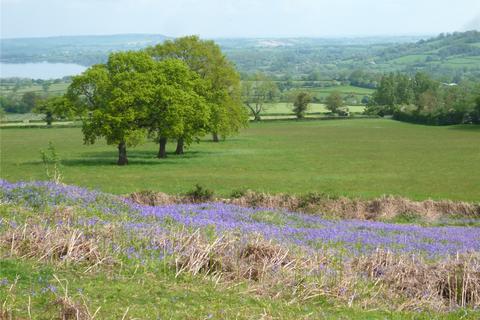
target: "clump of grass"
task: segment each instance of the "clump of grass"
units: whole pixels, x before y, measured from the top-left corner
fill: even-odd
[[[163,205],[176,204],[182,202],[182,198],[177,196],[165,194],[165,193],[146,190],[138,192],[135,192],[129,195],[129,198],[134,202],[146,205],[154,206]]]

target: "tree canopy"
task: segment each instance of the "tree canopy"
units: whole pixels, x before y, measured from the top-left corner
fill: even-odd
[[[309,103],[313,100],[310,94],[306,92],[298,92],[295,96],[293,104],[293,110],[296,115],[298,119],[303,119],[308,108]]]
[[[213,136],[215,141],[218,141],[218,135],[227,136],[238,132],[239,129],[246,126],[248,120],[248,116],[242,106],[240,95],[240,77],[234,66],[223,54],[219,46],[212,41],[206,40],[202,40],[196,36],[189,36],[166,41],[154,47],[148,48],[145,50],[157,60],[174,59],[178,59],[186,63],[190,69],[198,74],[201,79],[205,80],[205,88],[201,93],[208,104],[210,111],[210,116],[207,129]]]
[[[332,112],[333,113],[339,113],[345,105],[345,104],[341,95],[339,91],[334,91],[327,97],[326,102],[326,108]]]
[[[92,66],[81,75],[74,77],[68,91],[67,96],[74,106],[77,114],[83,119],[83,125],[84,143],[93,144],[97,138],[102,137],[106,139],[107,144],[117,144],[119,153],[118,165],[128,164],[126,146],[135,146],[145,137],[145,129],[140,125],[139,120],[145,118],[148,106],[152,103],[153,92],[155,87],[154,81],[154,70],[155,62],[145,52],[122,52],[111,54],[106,64]]]

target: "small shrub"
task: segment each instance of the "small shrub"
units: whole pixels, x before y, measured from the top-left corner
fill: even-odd
[[[194,189],[188,192],[187,192],[186,196],[190,198],[191,198],[192,201],[197,202],[207,202],[213,200],[214,193],[212,190],[208,189],[203,186],[199,184],[196,184]]]
[[[49,142],[49,146],[48,146],[47,150],[42,150],[40,151],[45,170],[45,173],[48,179],[58,184],[62,182],[61,164],[61,160],[57,152],[55,147],[52,142]]]
[[[306,194],[299,197],[299,205],[298,203],[299,208],[305,208],[309,206],[310,205],[317,205],[326,200],[330,199],[330,198],[327,194],[315,192],[311,192]]]
[[[240,190],[235,190],[230,194],[230,198],[237,199],[241,198],[245,196],[247,192],[247,190],[243,189],[238,189]]]

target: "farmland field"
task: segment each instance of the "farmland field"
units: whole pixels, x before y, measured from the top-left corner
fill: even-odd
[[[444,199],[474,201],[480,200],[480,126],[467,126],[433,127],[409,124],[381,119],[317,121],[288,121],[253,123],[238,136],[217,144],[206,140],[192,145],[184,156],[169,155],[168,159],[156,160],[157,145],[151,142],[129,149],[130,165],[123,167],[116,166],[116,147],[100,142],[92,146],[83,146],[81,128],[29,129],[1,129],[1,178],[12,181],[45,179],[43,165],[40,159],[39,149],[46,149],[50,140],[54,144],[62,160],[65,182],[119,194],[148,189],[173,193],[187,192],[198,182],[222,195],[229,195],[233,190],[246,189],[275,193],[284,192],[298,194],[314,191],[337,195],[369,198],[387,194],[399,195],[415,199]],[[174,150],[174,143],[170,142],[167,146],[169,152]]]
[[[34,92],[41,95],[45,92],[41,85],[34,84],[27,86],[23,86],[18,89],[18,91],[14,92],[14,84],[10,84],[6,83],[0,87],[0,95],[8,95],[13,94],[20,95],[27,92]],[[69,83],[53,83],[47,90],[48,94],[53,95],[60,95],[66,92]]]
[[[273,103],[267,104],[263,115],[274,114],[294,114],[292,111],[292,103],[281,102],[279,103]],[[330,111],[326,108],[324,104],[316,103],[310,103],[306,114],[313,113],[326,113]],[[364,111],[365,107],[361,106],[348,106],[350,112],[359,113]]]

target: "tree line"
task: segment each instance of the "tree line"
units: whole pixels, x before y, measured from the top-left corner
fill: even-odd
[[[366,111],[367,114],[373,114],[382,116],[389,115],[398,120],[435,125],[445,125],[467,123],[480,123],[480,85],[474,82],[448,83],[444,83],[434,80],[424,73],[418,73],[412,77],[404,74],[396,73],[391,73],[383,76],[377,89],[372,96]]]

